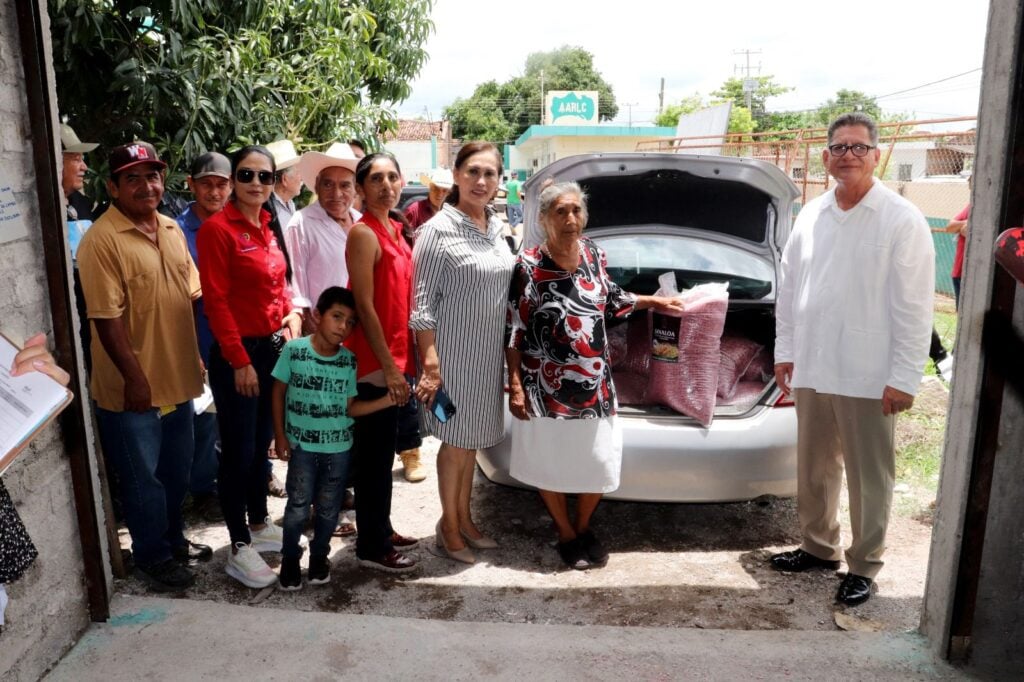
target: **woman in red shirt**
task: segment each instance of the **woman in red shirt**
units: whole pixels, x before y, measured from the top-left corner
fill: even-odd
[[[392,484],[391,470],[394,457],[398,423],[398,405],[404,405],[411,395],[406,377],[415,375],[412,338],[408,325],[410,314],[412,271],[411,249],[403,234],[404,218],[396,209],[403,183],[400,168],[393,154],[382,152],[369,155],[360,160],[355,172],[356,190],[363,202],[363,217],[350,231],[346,247],[346,261],[350,279],[349,286],[355,295],[359,324],[346,343],[357,359],[358,400],[372,400],[388,394],[396,406],[355,419],[354,442],[356,501],[359,529],[355,551],[361,565],[390,572],[405,572],[414,569],[417,562],[396,549],[415,545],[416,541],[396,534],[390,523]]]
[[[282,530],[271,521],[267,507],[266,454],[272,437],[271,402],[272,372],[282,341],[300,334],[302,313],[293,309],[286,274],[286,260],[269,225],[270,215],[263,207],[273,189],[275,165],[271,153],[262,146],[246,146],[231,156],[235,191],[223,210],[203,222],[197,237],[204,305],[215,341],[211,348],[209,366],[210,383],[216,404],[221,440],[221,453],[218,480],[219,495],[232,545],[226,568],[227,573],[249,587],[260,588],[273,584],[277,578],[257,552],[281,550]]]

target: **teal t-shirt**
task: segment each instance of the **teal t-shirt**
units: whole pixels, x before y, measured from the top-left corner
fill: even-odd
[[[520,192],[520,188],[521,182],[517,179],[511,179],[505,185],[507,194],[506,203],[512,205],[517,205],[521,203]]]
[[[352,419],[348,414],[348,400],[356,395],[356,360],[353,352],[341,347],[336,355],[328,357],[322,356],[313,349],[310,336],[289,341],[285,346],[272,372],[273,377],[287,385],[285,404],[285,428],[290,441],[307,451],[321,453],[344,452],[352,447]]]

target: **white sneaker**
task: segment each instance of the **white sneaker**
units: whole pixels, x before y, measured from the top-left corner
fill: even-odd
[[[953,369],[953,355],[947,355],[944,359],[937,363],[936,367],[943,379],[948,383],[951,381]]]
[[[277,580],[277,576],[255,550],[252,546],[239,542],[234,545],[235,552],[229,552],[226,568],[226,573],[248,587],[259,589],[273,585]]]
[[[251,542],[254,549],[258,552],[280,552],[282,548],[283,538],[283,529],[272,521],[271,517],[267,516],[264,520],[265,527],[261,530],[250,530]],[[308,545],[308,541],[304,534],[300,534],[299,539],[299,544],[300,548],[304,548]]]

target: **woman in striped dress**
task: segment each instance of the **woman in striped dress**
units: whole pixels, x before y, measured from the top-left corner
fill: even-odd
[[[497,548],[497,542],[482,534],[472,520],[470,501],[476,450],[494,445],[503,439],[503,342],[505,307],[514,259],[502,235],[502,222],[488,205],[495,196],[503,170],[500,151],[491,143],[475,142],[464,145],[455,160],[453,189],[442,210],[421,228],[413,252],[414,278],[414,310],[409,325],[415,332],[423,369],[417,385],[417,398],[428,407],[424,412],[429,430],[443,442],[436,460],[443,517],[437,524],[436,545],[450,557],[469,564],[476,561],[471,549]],[[439,422],[431,409],[436,391],[442,386],[457,410],[447,422]]]

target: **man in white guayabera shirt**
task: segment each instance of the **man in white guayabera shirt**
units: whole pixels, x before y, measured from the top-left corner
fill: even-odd
[[[815,568],[838,569],[841,556],[838,508],[844,465],[849,488],[852,540],[844,555],[849,570],[837,591],[837,602],[853,606],[869,599],[873,582],[881,568],[895,476],[894,434],[896,414],[911,408],[928,356],[932,319],[934,282],[934,249],[928,225],[921,211],[873,177],[880,156],[876,123],[864,113],[848,113],[832,121],[822,159],[837,186],[801,209],[784,252],[778,300],[775,377],[782,391],[794,393],[798,422],[798,515],[803,539],[800,548],[771,556],[770,564],[778,570],[795,572]]]

